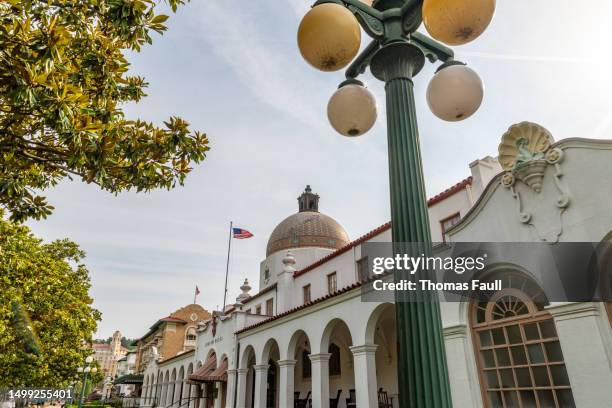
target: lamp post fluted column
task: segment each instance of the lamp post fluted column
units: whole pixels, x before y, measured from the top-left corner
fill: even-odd
[[[474,71],[454,59],[453,51],[439,42],[416,31],[422,22],[439,40],[455,45],[467,43],[482,33],[491,20],[495,6],[495,0],[471,2],[460,0],[375,0],[371,2],[359,0],[317,0],[311,11],[304,16],[298,30],[298,44],[303,57],[314,67],[323,71],[335,71],[347,66],[346,77],[328,103],[328,117],[333,128],[345,137],[361,136],[374,125],[377,113],[373,96],[357,78],[369,67],[374,76],[385,83],[386,99],[390,194],[393,249],[395,253],[418,257],[431,254],[432,248],[412,78],[422,70],[426,60],[442,62],[428,88],[428,104],[435,115],[447,121],[459,121],[471,116],[480,106],[484,91],[481,80]],[[398,357],[399,400],[401,408],[452,408],[452,403],[438,298],[436,291],[395,291],[396,326]],[[426,271],[418,271],[413,275],[406,271],[395,271],[395,282],[425,278]],[[372,42],[360,53],[361,31],[359,26],[372,38]]]
[[[429,252],[431,239],[421,156],[412,78],[422,69],[425,59],[423,52],[416,46],[406,42],[398,42],[384,45],[373,55],[370,66],[373,76],[385,82],[387,114],[387,127],[392,234],[395,252],[415,251],[414,256]],[[398,348],[398,371],[400,407],[427,407],[446,408],[452,406],[446,359],[442,333],[439,304],[434,294],[428,296],[428,292],[396,291],[396,317]],[[395,280],[415,279],[396,270]]]

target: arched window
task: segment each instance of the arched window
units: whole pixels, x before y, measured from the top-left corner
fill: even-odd
[[[569,380],[553,317],[543,309],[548,303],[545,295],[534,282],[521,275],[508,275],[503,278],[505,289],[473,302],[471,317],[472,332],[485,405],[490,408],[497,407],[575,407]]]
[[[302,378],[311,378],[311,362],[309,357],[310,353],[308,350],[303,350],[302,353]]]
[[[185,341],[185,346],[188,347],[192,347],[196,345],[197,336],[195,327],[189,327],[186,332]]]
[[[335,343],[331,343],[327,351],[331,354],[329,364],[329,375],[340,375],[341,373],[340,349]]]

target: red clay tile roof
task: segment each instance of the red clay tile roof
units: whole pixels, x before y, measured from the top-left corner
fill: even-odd
[[[470,176],[440,193],[431,198],[427,202],[428,206],[431,206],[449,197],[463,189],[467,186],[472,185],[473,178]]]
[[[384,232],[391,228],[391,224],[392,223],[388,222],[371,231],[334,252],[333,252],[301,270],[294,273],[294,278],[295,278],[325,263],[331,259],[336,257],[348,251],[358,245]]]
[[[340,295],[362,286],[363,282],[357,282],[349,286],[343,288],[332,293],[316,299],[294,308],[266,319],[244,328],[235,332],[235,334],[239,334],[268,323],[303,309],[314,305],[322,302],[326,300]]]

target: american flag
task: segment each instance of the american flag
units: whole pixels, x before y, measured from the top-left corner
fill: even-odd
[[[249,238],[253,236],[253,234],[248,231],[244,229],[238,228],[233,228],[233,237],[237,239],[244,239]]]

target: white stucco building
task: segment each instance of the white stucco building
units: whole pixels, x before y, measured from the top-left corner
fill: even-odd
[[[260,264],[259,290],[254,294],[246,280],[234,305],[199,325],[196,349],[161,362],[151,362],[144,373],[141,406],[184,407],[306,407],[398,407],[397,362],[394,303],[362,302],[360,287],[369,274],[361,247],[366,242],[391,242],[391,224],[385,224],[352,241],[339,223],[319,211],[319,198],[308,186],[298,200],[298,211],[281,222],[271,234],[265,258]],[[612,406],[612,332],[609,313],[604,303],[537,303],[517,288],[492,295],[488,303],[460,302],[441,304],[442,324],[454,407],[576,407],[596,408]],[[428,201],[433,241],[476,242],[599,242],[607,241],[612,231],[612,141],[567,139],[555,143],[546,130],[529,122],[512,127],[500,145],[499,160],[489,157],[471,163],[471,175]],[[497,307],[504,307],[503,317],[495,313]]]

